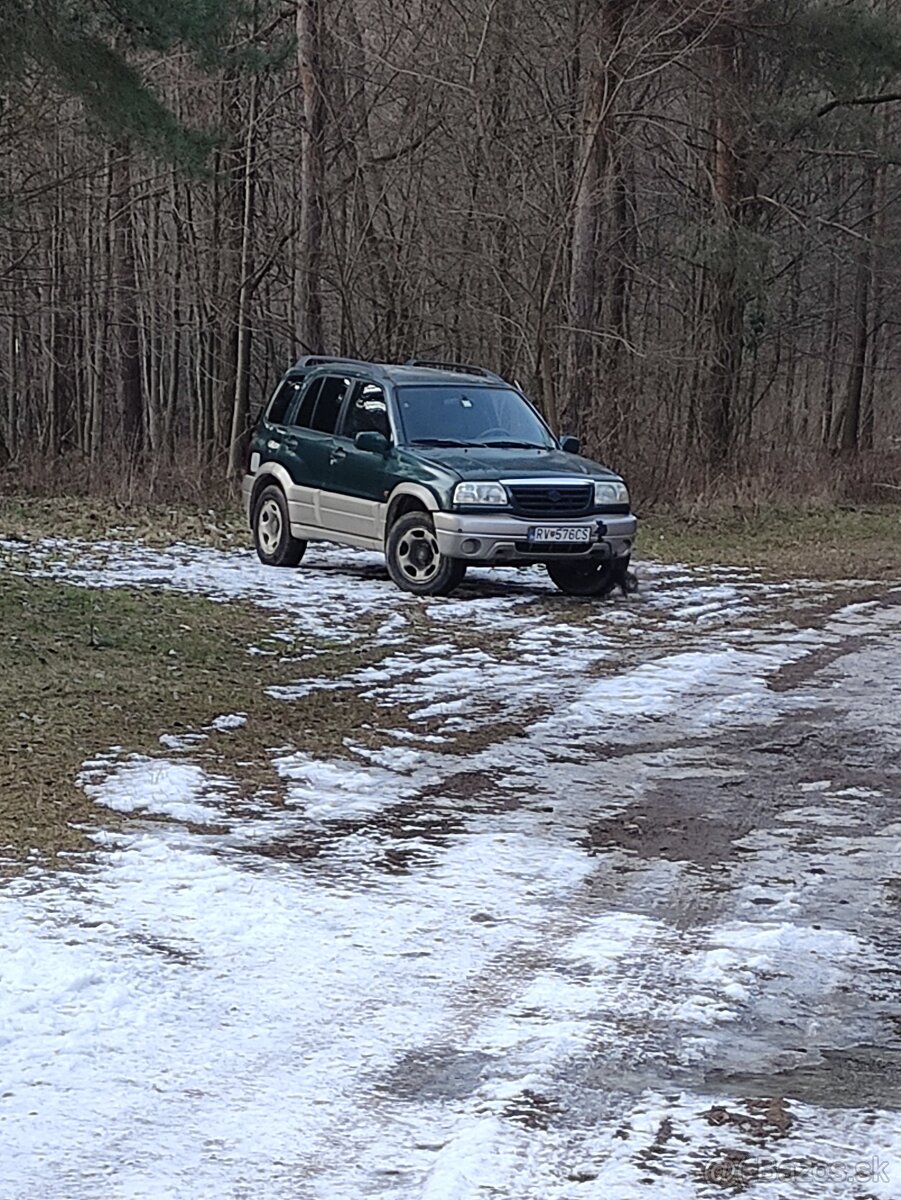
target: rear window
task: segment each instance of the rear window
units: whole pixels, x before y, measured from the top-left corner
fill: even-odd
[[[303,385],[303,380],[298,378],[290,378],[282,382],[271,401],[267,413],[267,420],[274,424],[284,424],[296,397]]]
[[[303,396],[298,413],[294,421],[295,425],[306,428],[311,427],[311,419],[323,382],[321,378],[312,381]]]
[[[315,430],[325,433],[332,433],[336,430],[342,406],[352,381],[346,378],[328,376],[322,381],[310,427]]]

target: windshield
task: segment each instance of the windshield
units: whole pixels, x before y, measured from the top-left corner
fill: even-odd
[[[553,448],[555,443],[545,425],[521,395],[509,388],[464,384],[444,384],[440,385],[402,386],[397,389],[398,402],[407,444],[441,446],[488,446],[516,448]]]

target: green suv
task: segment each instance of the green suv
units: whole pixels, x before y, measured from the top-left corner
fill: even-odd
[[[576,438],[557,440],[523,393],[497,375],[482,368],[413,360],[403,366],[310,356],[300,360],[284,377],[253,433],[242,495],[260,560],[274,566],[297,566],[310,539],[384,551],[390,576],[400,588],[419,595],[447,595],[461,582],[468,564],[494,566],[543,563],[558,589],[576,596],[602,596],[624,583],[637,527],[624,482],[610,470],[580,456]]]

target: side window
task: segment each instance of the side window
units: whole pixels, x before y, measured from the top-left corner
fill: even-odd
[[[302,381],[294,379],[286,379],[279,387],[270,403],[266,416],[269,422],[275,424],[284,424],[287,416],[296,396],[302,385]]]
[[[352,440],[359,432],[378,432],[390,439],[391,435],[386,399],[382,388],[373,384],[361,384],[356,390],[345,416],[343,435]]]
[[[318,396],[310,427],[315,430],[325,433],[333,433],[337,426],[342,405],[348,390],[351,385],[351,381],[345,378],[328,376],[323,381]]]
[[[322,386],[323,380],[319,378],[312,381],[301,399],[299,410],[292,423],[297,426],[307,428],[311,427],[311,420],[315,405]]]

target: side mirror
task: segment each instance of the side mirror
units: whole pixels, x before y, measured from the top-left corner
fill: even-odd
[[[561,439],[561,448],[563,452],[571,454],[579,454],[581,449],[581,443],[579,438],[572,436],[566,436]]]
[[[356,434],[354,441],[355,447],[362,451],[374,453],[386,457],[390,450],[390,442],[385,435],[377,431],[361,431]]]

